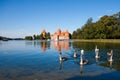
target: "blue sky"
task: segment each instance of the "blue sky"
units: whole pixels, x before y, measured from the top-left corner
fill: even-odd
[[[71,33],[78,28],[82,27],[86,22],[88,18],[92,17],[93,19],[93,21],[97,21],[101,16],[106,15],[111,15],[120,11],[120,0],[0,0],[0,36],[13,37],[22,37],[22,38],[29,35],[40,34],[40,33],[43,29],[47,29],[45,30],[48,31],[52,34],[59,28],[64,31],[67,29],[68,29],[70,33]]]

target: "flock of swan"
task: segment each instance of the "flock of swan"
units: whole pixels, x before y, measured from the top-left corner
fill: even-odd
[[[88,60],[87,59],[83,59],[84,51],[82,48],[80,55],[80,63],[78,64],[83,65],[88,63]],[[109,57],[108,61],[112,62],[113,60],[113,50],[111,50],[107,52],[107,54]],[[99,50],[96,45],[95,50],[95,57],[96,59],[100,58],[99,54]],[[60,55],[59,61],[60,59],[60,62],[68,60],[68,58],[66,57],[62,57],[62,53],[60,51],[59,55]],[[79,56],[75,51],[73,57],[76,58]]]

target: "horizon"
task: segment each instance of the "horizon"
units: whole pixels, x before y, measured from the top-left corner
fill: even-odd
[[[92,17],[93,21],[94,22],[98,21],[101,16],[107,15],[111,15],[116,13],[120,11],[120,4],[119,6],[120,1],[118,0],[91,0],[93,1],[87,0],[0,0],[0,36],[8,37],[13,38],[23,38],[26,36],[32,36],[35,34],[40,34],[44,28],[47,31],[45,32],[49,32],[52,34],[58,30],[59,27],[62,31],[66,31],[68,28],[68,30],[72,35],[72,32],[78,28],[81,28],[86,22],[88,18]]]

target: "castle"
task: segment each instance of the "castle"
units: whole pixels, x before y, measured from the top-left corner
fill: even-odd
[[[55,33],[51,35],[51,40],[69,40],[70,38],[70,34],[68,30],[67,30],[64,32],[61,31],[61,29],[58,29],[56,33],[55,31]]]
[[[41,33],[43,37],[43,39],[47,38],[45,37],[46,31],[44,28]]]

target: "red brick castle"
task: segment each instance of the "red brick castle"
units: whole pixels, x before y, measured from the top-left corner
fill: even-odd
[[[69,40],[70,38],[70,34],[68,30],[67,30],[64,32],[61,31],[61,29],[58,29],[56,33],[55,31],[55,33],[51,35],[51,40]]]

